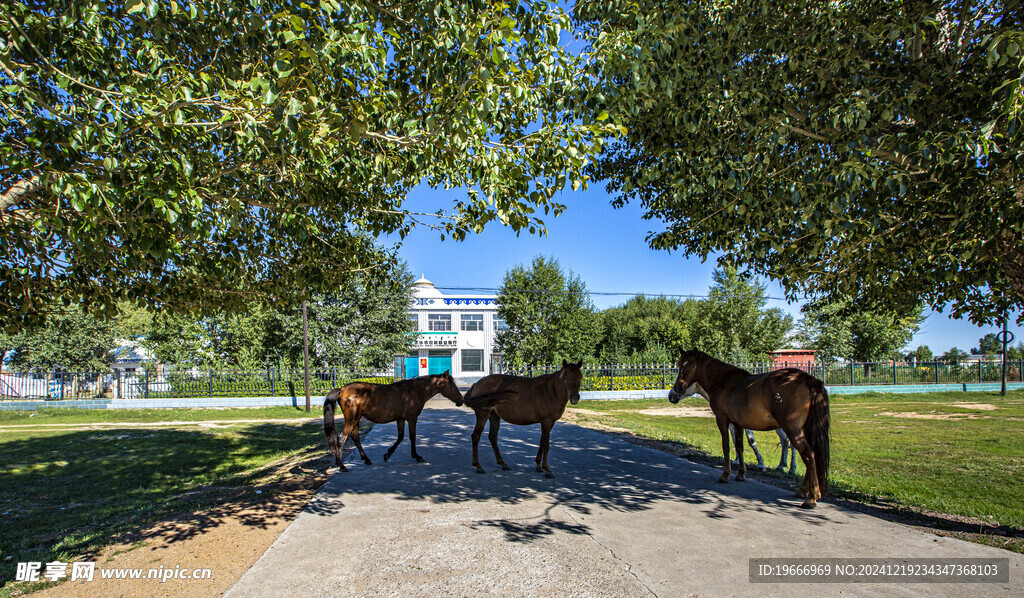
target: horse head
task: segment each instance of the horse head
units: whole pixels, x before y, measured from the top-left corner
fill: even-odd
[[[669,401],[674,404],[678,403],[682,398],[695,394],[703,394],[703,390],[696,381],[698,368],[698,359],[699,352],[695,350],[687,351],[680,349],[680,356],[677,363],[678,371],[677,377],[675,383],[669,393]]]
[[[563,360],[562,368],[559,372],[559,379],[564,383],[569,394],[569,402],[574,405],[578,404],[580,397],[579,392],[582,380],[582,369],[583,361],[581,360],[577,363],[573,364]]]
[[[440,388],[439,393],[450,400],[454,402],[457,407],[463,406],[463,397],[457,386],[453,377],[451,376],[450,371],[446,370],[442,375],[435,376],[435,382],[439,384]]]

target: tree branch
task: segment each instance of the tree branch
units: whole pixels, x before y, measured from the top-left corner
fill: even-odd
[[[29,199],[43,191],[46,187],[45,183],[41,177],[37,175],[29,179],[20,181],[16,183],[0,196],[0,217],[2,217],[8,208],[19,204],[23,201]]]

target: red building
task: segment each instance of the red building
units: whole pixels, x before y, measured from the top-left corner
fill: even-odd
[[[815,350],[803,349],[783,349],[771,353],[774,369],[780,369],[788,367],[795,368],[810,372],[810,368],[814,366],[814,358]]]

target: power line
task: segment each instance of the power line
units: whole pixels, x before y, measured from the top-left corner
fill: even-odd
[[[677,294],[630,292],[614,292],[588,291],[588,295],[607,296],[652,297],[686,299],[755,299],[788,301],[785,297],[765,296],[748,296],[726,295],[713,296],[706,294]],[[459,287],[434,285],[435,289],[453,291],[485,292],[491,294],[498,294],[501,289],[484,287]],[[506,292],[557,294],[565,294],[570,292],[563,290],[519,289],[506,289]]]

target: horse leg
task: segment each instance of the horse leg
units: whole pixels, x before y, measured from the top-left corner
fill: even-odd
[[[759,451],[753,431],[748,429],[743,429],[748,443],[752,450],[758,462],[758,468],[761,470],[765,470],[763,458]],[[736,437],[735,425],[730,423],[729,426],[730,432]],[[736,459],[732,459],[731,464],[738,467],[739,465],[738,455]],[[735,441],[737,446],[741,443],[737,438]]]
[[[542,470],[539,466],[538,471],[543,470],[547,478],[555,478],[548,465],[548,457],[550,445],[550,432],[554,422],[546,421],[541,422],[542,429],[542,433],[540,441],[540,448],[543,453],[542,462]]]
[[[335,457],[335,462],[339,467],[339,471],[348,471],[342,460],[344,446],[347,441],[351,431],[352,427],[349,422],[349,418],[345,418],[340,442],[338,444],[338,451]]]
[[[397,440],[386,452],[383,458],[386,463],[403,440],[404,439],[405,421],[403,418],[398,418],[396,421],[398,431]],[[410,430],[412,430],[412,425],[410,421]]]
[[[744,481],[746,468],[743,457],[743,434],[744,430],[737,425],[734,428],[733,438],[736,449],[736,453],[738,464],[737,473],[735,477],[736,481]]]
[[[800,454],[805,466],[805,475],[802,487],[797,493],[797,497],[804,497],[805,501],[800,507],[809,509],[816,507],[816,500],[821,497],[820,491],[817,484],[816,464],[813,452],[805,437],[801,433],[798,435],[790,435],[790,441]]]
[[[351,432],[351,436],[359,452],[362,459],[366,465],[372,465],[372,462],[365,452],[361,444],[358,427],[358,425],[354,425]]]
[[[498,433],[500,425],[500,418],[495,412],[491,412],[489,419],[490,424],[488,434],[488,438],[494,452],[497,464],[504,470],[509,470],[512,468],[506,464],[500,454],[498,443]]]
[[[730,435],[735,435],[735,431],[734,424],[730,423],[729,426],[729,431]],[[733,458],[731,461],[731,465],[739,467],[738,466],[739,463],[737,458]]]
[[[412,448],[412,456],[416,461],[420,463],[424,462],[422,456],[417,453],[415,441],[416,418],[409,419],[410,441]]]
[[[790,444],[788,438],[780,427],[775,430],[777,434],[780,442],[781,450],[781,455],[779,464],[776,469],[779,471],[785,471],[787,467],[787,460],[790,449]]]
[[[477,420],[472,436],[472,464],[476,469],[476,473],[485,473],[485,470],[479,465],[478,450],[479,439],[481,438],[483,429],[488,419],[487,415],[477,410],[476,414]]]
[[[730,460],[729,433],[729,426],[728,421],[723,418],[718,418],[717,422],[722,438],[723,452],[724,458],[723,473],[717,481],[721,483],[727,483],[731,473]]]
[[[797,455],[796,448],[790,443],[788,438],[782,428],[778,428],[776,431],[779,437],[782,448],[782,456],[778,470],[786,470],[787,466],[787,454],[789,458],[788,471],[788,475],[796,475],[796,463]]]
[[[755,456],[758,464],[757,466],[758,470],[763,471],[765,470],[764,461],[762,456],[759,451],[753,430],[745,429],[745,433],[747,441]]]

